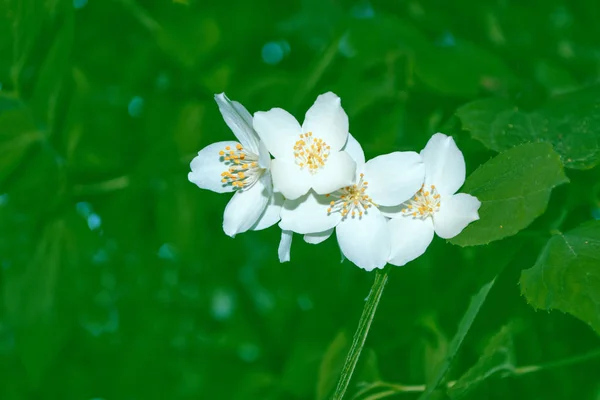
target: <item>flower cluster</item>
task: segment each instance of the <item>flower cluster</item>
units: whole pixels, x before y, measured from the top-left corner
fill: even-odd
[[[279,253],[280,261],[288,261],[293,232],[304,235],[305,242],[317,244],[327,239],[335,232],[342,255],[359,267],[369,271],[390,264],[401,266],[423,254],[436,234],[447,239],[458,235],[469,223],[478,219],[479,201],[474,196],[457,192],[465,180],[465,164],[464,157],[452,138],[441,133],[434,134],[421,152],[392,152],[366,161],[361,146],[349,132],[349,123],[338,96],[330,92],[319,96],[306,114],[302,125],[289,113],[279,107],[252,115],[239,103],[229,100],[223,93],[215,96],[221,114],[238,141],[224,141],[207,146],[193,159],[188,179],[199,187],[220,193],[235,192],[225,209],[223,227],[226,234],[232,237],[247,230],[260,230],[278,223],[282,231]]]

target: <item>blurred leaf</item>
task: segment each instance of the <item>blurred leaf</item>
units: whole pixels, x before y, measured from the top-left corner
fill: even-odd
[[[571,314],[591,326],[600,335],[600,221],[593,221],[584,224],[564,234],[560,234],[550,238],[533,267],[522,272],[520,281],[522,293],[533,308],[552,309],[557,309]]]
[[[340,331],[330,344],[324,354],[319,370],[316,392],[316,400],[322,400],[327,399],[336,386],[347,353],[350,345],[347,335],[344,331]]]
[[[482,165],[468,177],[462,191],[477,197],[482,203],[479,213],[480,219],[469,225],[461,234],[450,240],[451,243],[466,246],[486,244],[515,234],[528,226],[536,218],[545,212],[552,188],[568,181],[559,158],[550,145],[545,143],[533,143],[518,146],[504,152]]]
[[[426,390],[418,399],[423,400],[428,399],[444,378],[454,359],[463,341],[475,319],[495,281],[495,278],[482,286],[478,293],[472,298],[466,312],[460,321],[457,332],[449,344],[448,351],[446,357],[439,366],[435,375],[432,379],[427,382]]]
[[[551,143],[566,167],[580,169],[591,168],[600,162],[600,85],[576,91],[556,97],[534,112],[528,113],[520,110],[506,100],[493,98],[474,101],[459,108],[456,113],[462,123],[463,129],[470,131],[472,136],[490,149],[500,152],[520,144],[530,142],[544,142]]]
[[[433,380],[437,372],[438,366],[442,363],[448,352],[449,339],[440,328],[437,319],[431,314],[427,314],[422,317],[421,324],[427,331],[428,335],[423,335],[424,349],[424,353],[423,355],[425,371],[424,372],[425,380],[429,381]]]
[[[3,302],[8,319],[15,327],[18,335],[16,344],[22,361],[28,373],[28,377],[33,386],[37,385],[59,350],[60,345],[64,339],[66,327],[60,321],[65,315],[60,315],[57,306],[58,287],[60,283],[61,267],[67,255],[64,251],[64,243],[67,227],[64,220],[57,220],[48,224],[45,228],[29,264],[22,269],[10,271],[3,283],[4,298]]]
[[[0,96],[0,183],[16,168],[32,144],[41,139],[42,134],[35,125],[30,110],[18,101],[7,97]]]
[[[53,126],[57,110],[60,92],[63,85],[64,78],[70,72],[71,58],[74,36],[74,25],[73,8],[69,8],[62,14],[62,18],[57,21],[57,32],[54,36],[46,57],[41,64],[36,83],[30,103],[35,115],[42,117],[51,130]]]
[[[478,360],[467,372],[466,371],[446,393],[453,399],[458,399],[463,397],[478,386],[482,381],[498,373],[507,371],[513,372],[515,368],[514,351],[512,336],[512,330],[510,325],[506,325],[490,339],[482,354]]]
[[[356,377],[357,382],[372,382],[379,381],[381,377],[378,365],[378,359],[377,354],[372,348],[368,348],[363,350]]]

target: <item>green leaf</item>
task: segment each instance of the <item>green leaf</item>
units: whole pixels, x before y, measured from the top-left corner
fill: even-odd
[[[30,110],[18,101],[4,96],[0,96],[0,183],[14,171],[32,144],[42,139],[42,134],[37,128],[32,117]]]
[[[482,203],[479,213],[480,219],[467,227],[461,234],[450,240],[451,243],[463,246],[481,245],[513,235],[525,228],[546,210],[552,188],[569,181],[564,173],[561,161],[550,145],[545,143],[532,143],[518,146],[504,152],[482,165],[468,177],[462,191],[477,197]]]
[[[350,343],[346,333],[341,330],[336,336],[327,349],[323,357],[319,370],[316,392],[316,400],[326,400],[335,387],[344,362],[347,351],[350,347]]]
[[[463,129],[469,131],[474,139],[481,141],[488,148],[500,152],[520,144],[531,142],[544,142],[552,144],[555,150],[559,154],[564,165],[569,168],[582,169],[592,168],[600,162],[600,86],[594,86],[555,97],[537,110],[529,113],[522,111],[506,100],[497,98],[478,100],[460,107],[456,113],[462,123]]]
[[[564,234],[560,234],[550,238],[533,267],[522,272],[520,281],[522,293],[530,304],[535,308],[560,310],[571,314],[591,326],[600,335],[600,221],[593,221],[582,225]]]
[[[494,284],[495,278],[482,286],[478,293],[472,298],[466,312],[460,321],[457,332],[451,341],[448,347],[448,351],[446,357],[439,366],[433,378],[427,384],[426,390],[419,398],[419,400],[424,400],[428,398],[443,380],[472,324],[487,296]]]
[[[500,372],[508,372],[513,373],[515,369],[514,348],[512,338],[512,331],[510,325],[506,325],[490,339],[481,356],[478,360],[468,371],[463,374],[446,393],[453,399],[458,399],[463,397],[478,386],[483,381]]]
[[[472,137],[480,141],[489,148],[496,151],[501,151],[506,149],[497,143],[491,128],[498,114],[507,110],[513,108],[512,104],[507,100],[500,98],[488,98],[486,99],[478,100],[464,105],[457,110],[456,114],[461,121],[463,129],[469,131]]]

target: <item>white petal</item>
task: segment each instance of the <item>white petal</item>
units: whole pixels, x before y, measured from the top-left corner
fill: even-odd
[[[223,157],[218,154],[228,146],[235,149],[235,147],[238,143],[234,141],[225,141],[212,144],[202,149],[192,161],[190,165],[191,171],[188,175],[188,180],[194,183],[201,188],[220,193],[230,192],[235,189],[229,184],[223,184],[221,173],[229,169],[224,163]]]
[[[372,197],[375,203],[384,206],[395,206],[407,200],[418,191],[423,183],[425,172],[425,168],[420,155],[415,152],[396,152],[379,156],[367,162],[364,169],[365,179],[368,183],[367,194]]]
[[[259,148],[258,153],[259,159],[258,164],[259,162],[259,167],[265,169],[270,169],[271,158],[268,150],[264,142],[260,141],[259,144]]]
[[[336,228],[337,241],[344,256],[356,265],[368,271],[378,268],[383,268],[386,264],[389,256],[390,248],[390,239],[385,217],[375,208],[371,208],[368,213],[360,217],[349,217],[343,220]]]
[[[347,141],[343,149],[345,151],[349,154],[356,163],[357,167],[357,170],[362,171],[364,167],[365,163],[365,156],[362,148],[358,141],[349,133]]]
[[[330,229],[323,232],[321,232],[309,234],[305,234],[304,237],[305,242],[309,243],[310,244],[318,244],[326,240],[331,236],[333,232],[333,228]]]
[[[426,169],[425,174],[425,182],[426,186],[433,184],[441,195],[448,194],[454,194],[461,187],[465,180],[466,172],[464,157],[462,153],[456,145],[452,137],[447,136],[441,133],[435,133],[428,142],[426,146],[421,152]]]
[[[270,200],[262,215],[259,218],[255,225],[250,229],[256,231],[265,229],[279,222],[280,218],[280,214],[284,201],[284,196],[280,193],[274,192],[270,199]]]
[[[349,124],[348,117],[341,106],[341,101],[339,97],[331,92],[328,92],[317,97],[316,101],[307,112],[302,127],[303,133],[312,132],[314,137],[322,139],[330,146],[332,151],[337,151],[341,149],[346,142],[348,136]]]
[[[312,177],[312,186],[316,193],[321,194],[326,194],[331,193],[345,186],[351,185],[355,182],[356,174],[356,164],[350,155],[344,151],[331,153],[324,166],[315,173]]]
[[[294,200],[307,193],[311,186],[312,181],[312,177],[308,169],[302,170],[294,161],[285,159],[273,159],[271,162],[271,173],[275,190],[279,191],[288,199]]]
[[[328,230],[336,226],[340,222],[341,218],[340,213],[336,213],[328,214],[327,210],[329,207],[329,197],[315,195],[312,191],[306,195],[294,200],[286,200],[281,211],[281,221],[279,225],[283,230],[290,230],[302,234],[321,232]]]
[[[391,236],[391,250],[389,263],[398,266],[402,266],[422,255],[426,250],[433,238],[434,234],[433,224],[431,218],[421,219],[408,216],[399,216],[388,221],[388,225]]]
[[[298,139],[301,132],[301,127],[295,118],[288,112],[280,108],[274,108],[267,112],[255,112],[253,125],[260,138],[264,143],[269,151],[274,157],[279,158],[285,157],[294,159],[293,146]]]
[[[439,210],[434,216],[434,225],[436,234],[441,237],[447,239],[451,238],[457,235],[470,223],[479,219],[478,210],[481,204],[477,198],[468,194],[461,193],[451,196],[442,196]]]
[[[220,111],[226,123],[244,148],[253,153],[258,155],[258,136],[253,127],[252,117],[245,107],[238,102],[232,101],[223,93],[214,96]]]
[[[278,255],[280,263],[286,262],[290,262],[290,255],[293,233],[289,231],[282,230],[281,237],[278,249]]]
[[[224,232],[229,236],[234,237],[236,234],[245,232],[253,227],[263,213],[272,195],[270,181],[268,174],[265,174],[248,189],[237,191],[225,208],[223,226]]]

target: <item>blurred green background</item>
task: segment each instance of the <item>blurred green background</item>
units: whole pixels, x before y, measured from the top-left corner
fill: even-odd
[[[361,143],[368,158],[398,150],[419,150],[437,130],[453,135],[466,157],[468,173],[494,155],[462,130],[453,112],[464,103],[485,96],[506,97],[525,109],[537,107],[551,96],[599,82],[600,66],[600,3],[595,0],[494,1],[384,0],[205,1],[199,0],[4,0],[0,6],[0,399],[314,399],[337,378],[336,347],[343,358],[374,276],[344,261],[333,238],[316,248],[295,237],[290,264],[277,263],[278,227],[228,238],[222,231],[222,212],[230,196],[203,191],[186,180],[190,160],[209,143],[233,139],[212,97],[221,91],[253,111],[283,107],[301,119],[318,94],[331,90],[338,94],[350,119],[351,132]],[[547,212],[529,228],[542,236],[524,234],[486,246],[461,249],[437,238],[424,256],[402,268],[393,269],[350,392],[356,392],[356,384],[378,380],[424,384],[434,372],[472,296],[490,275],[503,270],[463,345],[450,377],[455,379],[477,360],[489,338],[509,322],[517,365],[537,364],[588,352],[599,347],[598,336],[584,323],[560,312],[535,312],[519,294],[519,271],[532,266],[551,229],[569,229],[586,220],[600,217],[600,169],[567,172],[572,184],[555,189]],[[521,377],[487,380],[467,397],[475,399],[600,399],[600,359],[567,367],[550,369]],[[416,398],[417,394],[399,394],[394,398]]]

